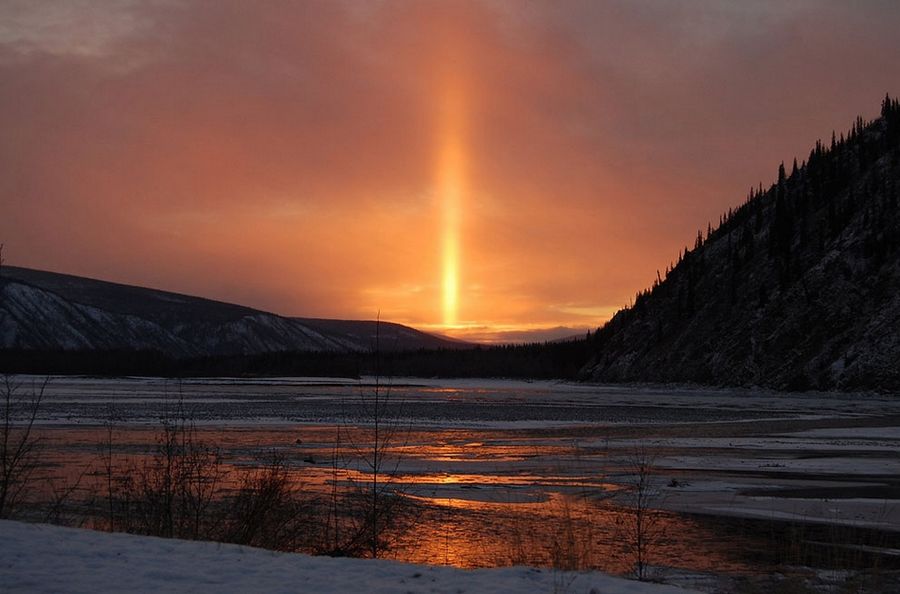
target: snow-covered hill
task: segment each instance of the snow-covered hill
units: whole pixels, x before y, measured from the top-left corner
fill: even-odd
[[[0,278],[0,348],[47,350],[153,350],[178,358],[223,355],[249,355],[285,351],[368,351],[374,347],[376,322],[289,318],[240,306],[190,296],[48,272],[4,266]],[[382,322],[379,327],[381,349],[454,348],[463,344],[397,324]]]
[[[522,594],[559,592],[601,592],[605,594],[688,594],[689,590],[612,577],[598,572],[566,573],[522,567],[473,570],[463,570],[450,567],[417,565],[381,560],[342,559],[273,552],[241,546],[207,542],[185,541],[0,521],[0,590],[12,592],[49,593],[147,592],[244,593],[248,592],[330,594],[366,592],[371,594],[418,593],[445,594]]]

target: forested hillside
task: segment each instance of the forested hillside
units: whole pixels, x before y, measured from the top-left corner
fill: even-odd
[[[847,135],[833,136],[829,143],[817,142],[805,161],[780,166],[775,184],[752,190],[742,206],[723,215],[718,225],[699,232],[692,249],[686,249],[656,282],[591,337],[592,359],[582,368],[581,377],[597,381],[691,382],[728,385],[762,385],[785,389],[900,389],[900,108],[898,100],[885,97],[880,118],[868,123],[859,117]]]

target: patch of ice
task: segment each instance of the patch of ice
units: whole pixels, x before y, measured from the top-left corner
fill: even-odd
[[[850,438],[853,439],[877,439],[900,440],[900,427],[894,426],[887,426],[883,427],[863,427],[811,429],[782,435],[787,436],[795,436],[802,437],[842,439]]]

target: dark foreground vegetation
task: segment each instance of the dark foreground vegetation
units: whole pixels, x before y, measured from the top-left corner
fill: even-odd
[[[307,489],[294,461],[278,450],[242,458],[227,454],[218,445],[202,437],[190,412],[175,393],[156,428],[150,448],[129,443],[111,409],[93,456],[79,468],[59,468],[59,462],[45,459],[43,438],[35,423],[47,381],[38,384],[8,376],[0,377],[0,519],[23,519],[160,537],[227,542],[285,551],[298,551],[336,556],[380,557],[397,535],[410,529],[417,519],[416,503],[404,495],[404,487],[398,482],[391,448],[402,444],[396,423],[382,418],[390,391],[377,385],[359,397],[368,424],[358,428],[336,427],[329,489]]]

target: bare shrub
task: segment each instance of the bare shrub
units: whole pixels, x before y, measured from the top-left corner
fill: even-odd
[[[379,558],[403,532],[407,532],[418,518],[419,509],[407,495],[405,485],[400,484],[398,468],[400,459],[390,449],[394,442],[394,430],[386,430],[382,418],[377,429],[361,429],[353,439],[342,440],[339,428],[332,457],[331,491],[325,508],[320,515],[324,524],[319,541],[313,549],[318,553],[332,556],[363,557]]]
[[[368,480],[354,486],[356,493],[351,493],[351,501],[356,500],[362,504],[362,516],[367,553],[375,559],[389,544],[385,537],[389,529],[397,527],[403,502],[403,493],[396,483],[400,461],[399,457],[391,453],[391,448],[398,444],[398,424],[388,419],[386,413],[391,398],[391,385],[382,386],[380,372],[380,349],[378,345],[378,330],[376,325],[376,375],[373,391],[367,396],[361,396],[361,404],[365,418],[370,422],[370,429],[366,430],[361,447],[355,447],[356,459],[368,474]]]
[[[81,526],[85,523],[83,492],[87,491],[90,495],[91,491],[83,486],[84,479],[91,473],[92,469],[90,465],[85,465],[73,479],[65,478],[54,480],[48,478],[46,487],[49,491],[49,499],[44,502],[44,511],[40,521],[44,523],[48,523],[60,525]]]
[[[212,507],[225,476],[221,456],[217,448],[209,446],[198,439],[195,425],[179,403],[177,414],[171,415],[167,412],[162,421],[153,455],[137,464],[128,464],[114,476],[111,458],[111,442],[106,466],[110,529],[163,537],[194,539],[213,537]]]
[[[624,516],[620,521],[618,527],[621,532],[623,546],[632,559],[634,576],[640,581],[648,578],[648,561],[652,549],[659,544],[664,534],[664,528],[658,508],[661,492],[661,487],[655,474],[656,454],[642,444],[635,449],[627,459],[625,465],[626,475],[625,488],[620,496],[623,504]]]
[[[556,530],[550,535],[551,568],[566,571],[579,571],[590,568],[593,549],[592,527],[579,519],[573,507],[573,503],[568,497],[560,497],[558,505],[558,513],[554,516]]]
[[[409,530],[418,518],[419,510],[407,495],[407,487],[401,483],[399,468],[401,459],[396,450],[407,444],[410,428],[397,420],[402,417],[391,397],[391,384],[383,382],[380,342],[380,322],[376,322],[376,334],[373,354],[375,358],[375,379],[371,390],[361,389],[356,405],[359,411],[359,425],[354,429],[347,428],[345,435],[338,426],[332,458],[332,491],[326,514],[324,537],[316,548],[317,552],[333,556],[380,557],[401,534]]]
[[[106,500],[98,509],[100,517],[106,516],[106,526],[109,530],[183,539],[222,541],[276,550],[294,551],[308,546],[316,501],[304,493],[284,456],[273,451],[267,463],[241,470],[230,470],[219,450],[201,439],[193,419],[180,400],[172,413],[167,410],[161,421],[152,453],[137,460],[129,460],[115,453],[114,418],[111,411],[107,424],[105,440],[101,445],[102,459],[101,474],[106,492]]]
[[[48,380],[26,392],[22,390],[22,386],[9,375],[5,375],[0,388],[1,409],[0,414],[0,520],[12,517],[25,502],[33,485],[36,472],[40,465],[38,453],[39,440],[32,432]]]
[[[244,472],[237,492],[223,501],[223,531],[220,537],[223,541],[277,550],[291,551],[296,550],[305,543],[314,510],[314,500],[305,496],[293,477],[284,457],[274,452],[269,463],[262,467]]]
[[[576,577],[576,572],[590,568],[592,553],[592,531],[589,526],[582,526],[573,508],[573,504],[568,497],[562,496],[559,499],[557,512],[554,516],[555,530],[550,533],[550,561],[552,572],[554,594],[560,594],[568,592]]]

